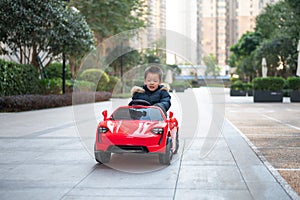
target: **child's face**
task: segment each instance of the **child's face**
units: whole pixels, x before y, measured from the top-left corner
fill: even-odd
[[[145,80],[144,79],[144,83],[150,91],[154,91],[158,88],[161,83],[160,78],[159,80],[159,75],[157,74],[152,73],[148,73]]]

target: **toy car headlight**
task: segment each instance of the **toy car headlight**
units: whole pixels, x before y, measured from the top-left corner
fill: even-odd
[[[106,127],[102,127],[102,126],[98,128],[98,133],[104,133],[108,132],[108,128]]]
[[[154,134],[163,134],[163,128],[153,128],[152,131]]]

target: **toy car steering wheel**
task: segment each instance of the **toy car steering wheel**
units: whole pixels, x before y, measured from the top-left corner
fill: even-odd
[[[129,106],[138,105],[147,106],[151,106],[151,105],[148,101],[140,99],[137,99],[133,100],[128,104]]]

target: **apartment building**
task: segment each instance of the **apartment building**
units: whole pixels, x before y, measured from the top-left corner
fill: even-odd
[[[166,0],[148,0],[147,3],[147,7],[148,11],[150,14],[147,19],[147,23],[149,27],[152,27],[156,29],[157,30],[149,31],[148,34],[148,41],[149,43],[153,43],[154,41],[158,41],[163,39],[165,40],[166,19]],[[150,45],[152,44],[147,44]]]
[[[280,0],[148,0],[148,9],[151,14],[148,19],[151,26],[160,29],[170,30],[182,35],[196,44],[196,47],[185,46],[176,40],[176,44],[181,45],[187,51],[196,52],[197,58],[196,64],[203,65],[203,56],[213,54],[216,58],[219,66],[224,67],[228,69],[227,62],[228,58],[230,55],[230,46],[236,43],[242,35],[248,31],[253,31],[255,27],[255,19],[267,4],[277,3]],[[159,34],[157,33],[149,33],[148,37],[148,41],[155,41],[155,38],[164,38],[164,34],[166,34],[166,50],[169,46],[174,45],[174,39],[164,32]],[[175,52],[167,57],[167,62],[179,64],[185,60],[176,58]]]
[[[219,66],[225,66],[230,53],[229,49],[231,45],[235,44],[242,35],[248,31],[253,31],[255,27],[255,19],[267,4],[275,3],[279,0],[198,0],[198,24],[201,24],[198,29],[198,33],[199,37],[198,42],[201,46],[203,50],[203,55],[207,54],[212,53],[217,59]]]

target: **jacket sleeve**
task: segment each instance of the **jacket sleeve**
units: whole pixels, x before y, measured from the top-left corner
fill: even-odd
[[[159,103],[153,104],[156,106],[158,106],[163,109],[163,111],[167,112],[169,109],[171,105],[171,97],[167,91],[163,90],[161,92],[161,98]]]

